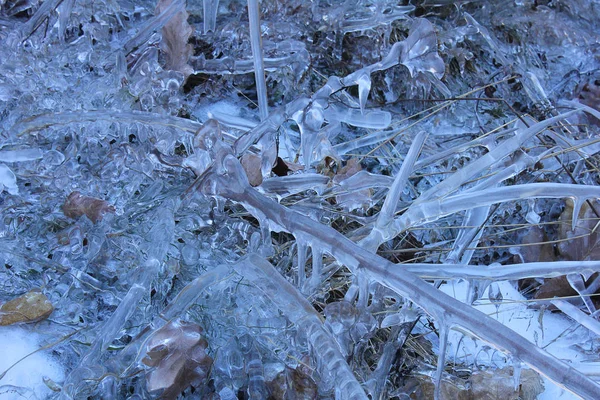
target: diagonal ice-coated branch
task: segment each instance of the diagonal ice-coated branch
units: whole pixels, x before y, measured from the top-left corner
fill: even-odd
[[[396,265],[378,255],[368,252],[332,228],[321,224],[304,215],[289,209],[267,198],[250,187],[241,165],[235,157],[229,155],[215,162],[221,166],[222,173],[208,173],[203,176],[200,186],[204,193],[221,196],[241,203],[264,224],[268,224],[271,229],[302,236],[345,265],[354,273],[361,271],[365,275],[415,302],[441,324],[458,325],[468,330],[485,341],[523,361],[545,376],[576,394],[585,398],[594,398],[600,391],[600,386],[580,372],[541,349],[535,346],[509,328],[479,311],[439,291],[410,272],[398,270]]]
[[[366,400],[367,396],[346,362],[335,341],[328,332],[324,329],[321,317],[299,291],[277,272],[269,262],[254,254],[251,254],[234,265],[236,271],[258,287],[267,295],[298,328],[306,333],[309,342],[315,353],[318,363],[319,372],[336,383],[336,389],[335,398],[342,400]]]

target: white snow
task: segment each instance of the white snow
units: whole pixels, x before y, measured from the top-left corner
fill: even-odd
[[[64,370],[58,361],[50,355],[51,349],[40,351],[29,356],[10,369],[0,381],[0,400],[25,399],[45,399],[54,393],[43,381],[45,376],[58,383],[64,379]],[[8,326],[0,328],[0,375],[22,358],[42,347],[42,336],[35,332],[33,327],[27,326]]]
[[[585,355],[578,345],[590,342],[593,337],[588,330],[575,323],[561,313],[552,313],[546,310],[541,316],[541,310],[528,307],[529,303],[509,281],[498,282],[498,287],[503,297],[502,302],[497,304],[492,304],[488,299],[489,294],[487,288],[481,299],[474,304],[475,308],[496,319],[536,345],[543,348],[558,358],[576,368],[580,363],[584,364],[589,357]],[[448,352],[448,360],[453,360],[457,363],[465,363],[469,365],[490,366],[500,368],[512,365],[512,360],[504,354],[489,348],[489,345],[463,333],[458,330],[452,330],[449,335]],[[544,378],[545,391],[538,396],[538,400],[564,400],[580,398],[558,386],[551,381]],[[449,282],[440,288],[444,292],[462,301],[465,299],[468,287],[467,282]]]

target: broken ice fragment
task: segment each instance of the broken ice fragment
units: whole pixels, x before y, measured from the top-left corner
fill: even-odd
[[[4,304],[0,308],[0,326],[13,325],[11,324],[36,322],[45,319],[51,314],[54,309],[52,304],[46,296],[38,290],[32,290],[19,297]]]
[[[18,187],[16,183],[16,176],[9,167],[3,164],[0,164],[0,192],[5,189],[10,194],[14,195],[18,194]]]
[[[64,215],[70,218],[76,219],[85,214],[94,224],[102,220],[104,214],[109,212],[114,214],[115,210],[115,207],[102,200],[91,197],[83,196],[80,192],[76,191],[70,194],[62,207]]]

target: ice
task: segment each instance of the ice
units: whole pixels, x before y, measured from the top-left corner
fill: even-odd
[[[259,111],[260,111],[261,120],[265,120],[268,116],[269,112],[268,109],[266,85],[264,67],[261,31],[260,22],[260,10],[258,0],[248,0],[248,13],[249,19],[251,44],[253,57],[255,78],[257,90]]]
[[[219,0],[203,0],[203,15],[204,19],[203,24],[204,33],[206,34],[209,32],[214,32],[216,27],[216,21],[218,13]]]
[[[61,382],[65,375],[65,366],[47,350],[40,351],[45,341],[44,335],[29,327],[23,326],[13,326],[9,327],[3,326],[0,330],[0,340],[3,350],[0,362],[0,372],[2,376],[0,382],[0,398],[17,398],[18,394],[29,397],[42,398],[48,397],[53,394],[52,388],[53,382]]]
[[[140,399],[156,397],[207,398],[369,398],[422,397],[477,397],[477,388],[501,381],[503,387],[526,399],[543,376],[546,392],[539,398],[563,398],[555,384],[583,398],[597,398],[598,289],[597,232],[600,217],[597,163],[600,89],[597,52],[598,9],[588,0],[569,2],[471,2],[425,1],[404,5],[392,0],[297,1],[139,1],[0,1],[0,89],[0,305],[40,286],[55,308],[49,319],[17,328],[46,348],[20,362],[0,380],[3,395],[33,398],[95,398]],[[52,376],[47,360],[43,375],[34,382],[9,382],[10,373],[49,349],[64,371]],[[178,336],[191,347],[189,352],[170,345],[169,338]]]
[[[9,167],[3,164],[0,164],[0,188],[6,191],[11,194],[18,194],[18,188],[15,174],[13,172]]]

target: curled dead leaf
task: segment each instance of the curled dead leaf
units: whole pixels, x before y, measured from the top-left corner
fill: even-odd
[[[162,28],[162,36],[161,47],[165,54],[166,58],[166,68],[175,71],[182,72],[185,79],[193,72],[193,68],[187,63],[193,51],[192,46],[188,43],[189,39],[193,32],[192,27],[188,24],[187,19],[189,15],[185,10],[174,15],[169,22]],[[171,4],[173,0],[160,0],[157,5],[155,12],[159,14],[167,7]]]
[[[204,384],[208,375],[213,360],[206,352],[208,344],[202,335],[202,329],[199,325],[178,321],[172,321],[156,331],[149,339],[146,346],[146,356],[142,361],[146,366],[153,367],[146,376],[147,388],[151,393],[160,393],[160,399],[176,399],[181,392],[191,385],[197,387]]]
[[[372,193],[371,189],[366,189],[336,196],[336,203],[342,206],[346,209],[350,211],[361,208],[364,209],[368,208],[369,204],[371,203]],[[343,167],[339,169],[333,177],[333,183],[338,184],[356,174],[362,170],[360,163],[357,158],[350,158]]]
[[[62,208],[64,215],[70,218],[76,219],[84,215],[85,215],[94,223],[101,221],[105,213],[115,213],[115,208],[106,201],[91,197],[84,196],[78,191],[73,191],[67,198]]]

